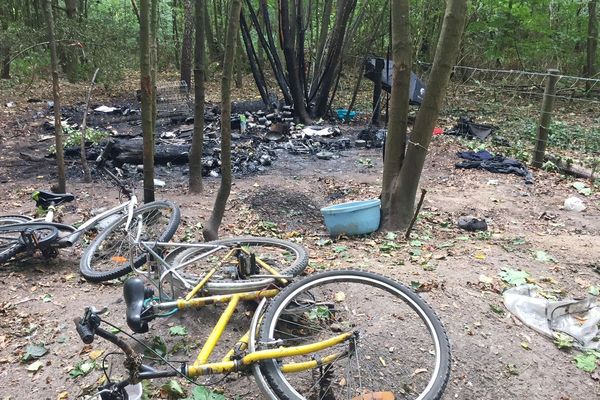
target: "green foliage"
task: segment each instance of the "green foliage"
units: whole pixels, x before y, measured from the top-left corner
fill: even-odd
[[[511,268],[503,268],[499,274],[502,280],[508,284],[516,286],[518,285],[525,284],[530,279],[530,275],[526,271],[510,269]]]
[[[211,390],[203,386],[197,386],[192,389],[192,396],[183,400],[224,400],[226,399],[224,395]]]
[[[65,148],[76,147],[80,147],[81,137],[81,130],[66,127],[62,129],[66,136],[63,143]],[[102,140],[108,136],[108,132],[91,128],[86,128],[85,138],[87,143],[91,143],[96,144],[100,143]],[[55,145],[51,145],[48,151],[53,155],[56,151]]]
[[[588,351],[581,354],[575,357],[574,358],[575,363],[578,368],[586,372],[590,372],[590,373],[595,371],[597,367],[597,362],[600,358],[600,351]]]

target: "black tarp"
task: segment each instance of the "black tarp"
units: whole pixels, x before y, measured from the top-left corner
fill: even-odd
[[[410,104],[420,105],[424,97],[426,88],[424,83],[420,80],[414,72],[411,72],[409,91],[409,100]],[[391,60],[383,60],[383,70],[381,71],[382,87],[386,92],[390,92],[391,90],[394,62]],[[373,82],[377,79],[376,58],[369,58],[365,64],[365,77]]]

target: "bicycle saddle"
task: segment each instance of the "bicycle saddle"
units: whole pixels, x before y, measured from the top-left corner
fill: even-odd
[[[127,280],[123,287],[124,299],[127,307],[126,312],[126,318],[127,324],[135,333],[146,333],[149,329],[148,322],[142,317],[145,299],[151,296],[151,294],[145,287],[144,282],[141,278],[134,277]]]
[[[73,201],[76,197],[71,193],[61,194],[39,190],[33,193],[32,197],[35,201],[37,207],[41,207],[45,209],[52,205],[58,205],[64,203]]]

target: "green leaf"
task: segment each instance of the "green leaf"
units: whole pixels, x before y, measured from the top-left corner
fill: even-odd
[[[43,344],[31,344],[27,346],[26,351],[22,358],[23,361],[29,361],[35,358],[39,358],[46,354],[48,351],[44,346]]]
[[[395,232],[387,232],[386,236],[385,237],[386,240],[395,240],[398,236],[399,235]]]
[[[597,365],[596,365],[598,358],[597,352],[587,352],[574,357],[574,360],[577,368],[587,372],[592,372],[596,369]]]
[[[595,286],[590,286],[588,292],[590,294],[596,296],[600,296],[600,288]]]
[[[592,189],[588,187],[588,186],[581,182],[574,182],[571,186],[575,188],[578,192],[579,193],[586,196],[590,196],[592,193]]]
[[[497,305],[493,304],[489,304],[489,306],[492,312],[501,316],[503,316],[505,313],[503,308]]]
[[[511,269],[507,268],[503,268],[499,275],[503,281],[510,285],[514,285],[516,286],[521,285],[526,283],[530,277],[529,273],[525,271]]]
[[[515,238],[512,242],[513,245],[521,245],[526,244],[526,240],[523,238]]]
[[[186,336],[188,332],[187,333],[187,329],[184,326],[178,325],[170,328],[169,331],[172,336]]]
[[[75,365],[75,366],[70,372],[70,376],[74,378],[81,376],[85,376],[86,375],[93,370],[96,366],[95,362],[91,360],[83,360],[79,362]]]
[[[331,245],[332,243],[333,242],[329,239],[320,239],[315,243],[319,246]]]
[[[185,395],[185,393],[178,381],[174,380],[170,380],[170,381],[161,386],[161,390],[165,391],[169,396],[173,396],[175,398],[183,398]]]
[[[418,291],[418,289],[422,287],[422,283],[418,281],[411,281],[410,284],[411,288],[416,291]]]
[[[328,319],[331,315],[331,313],[328,307],[326,306],[318,306],[313,308],[309,311],[308,318],[311,320],[324,320]]]
[[[561,332],[558,332],[553,334],[554,338],[554,344],[560,349],[571,349],[573,346],[574,341],[572,337],[566,334]]]
[[[335,253],[339,253],[346,252],[348,250],[347,246],[335,246],[333,250],[334,250]]]
[[[185,399],[186,400],[226,400],[224,395],[213,391],[203,386],[195,386],[192,391],[192,396]]]
[[[41,369],[43,367],[43,363],[40,361],[38,360],[34,362],[27,367],[27,371],[31,372],[35,372],[34,373]]]
[[[52,298],[52,295],[48,294],[46,294],[42,297],[42,301],[46,303],[47,302],[51,302]]]
[[[419,240],[412,240],[411,242],[410,240],[410,245],[413,247],[420,247],[424,244]]]
[[[535,253],[535,257],[537,261],[544,262],[551,262],[556,263],[557,261],[550,255],[544,251],[542,250],[537,250]]]
[[[159,355],[163,357],[167,355],[168,351],[167,350],[167,346],[165,342],[161,337],[157,336],[155,336],[152,340],[152,341],[150,345],[151,349]],[[145,352],[149,354],[152,352],[148,350]]]

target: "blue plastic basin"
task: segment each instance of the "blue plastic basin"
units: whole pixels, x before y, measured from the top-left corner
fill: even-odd
[[[321,212],[324,218],[325,224],[331,236],[337,236],[342,234],[351,235],[358,235],[370,233],[378,229],[380,222],[380,199],[374,199],[372,200],[347,202],[322,208]]]
[[[356,112],[354,111],[350,111],[349,115],[347,109],[337,109],[336,112],[337,116],[339,120],[344,120],[349,121],[353,119],[356,115]],[[348,117],[346,117],[346,114],[348,114]]]

